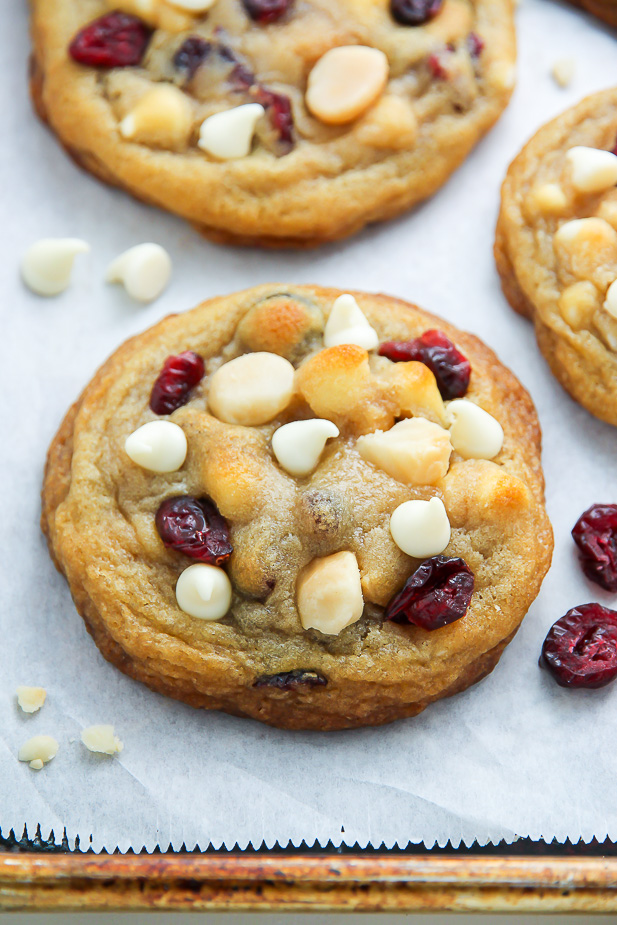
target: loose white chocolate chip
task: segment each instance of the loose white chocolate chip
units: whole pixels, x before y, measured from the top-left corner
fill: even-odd
[[[559,214],[567,207],[567,198],[563,190],[559,184],[553,183],[546,183],[535,187],[531,190],[530,197],[532,206],[538,211],[545,214]]]
[[[425,558],[443,553],[449,542],[451,531],[448,516],[444,505],[440,498],[434,497],[429,500],[410,500],[398,506],[393,513],[390,520],[390,530],[393,540],[402,551],[411,556],[418,558]]]
[[[322,558],[314,559],[300,574],[297,584],[297,604],[301,622],[304,629],[314,628],[327,635],[337,635],[346,627],[358,621],[362,616],[364,605],[359,569],[355,555],[347,550]]]
[[[16,692],[18,703],[22,711],[31,714],[38,711],[44,704],[46,697],[46,690],[40,687],[18,686]]]
[[[607,291],[605,300],[603,304],[604,309],[614,318],[617,319],[617,279],[609,287]]]
[[[222,569],[215,566],[204,564],[195,564],[184,570],[179,577],[175,589],[177,603],[181,610],[193,617],[209,621],[215,621],[223,618],[230,608],[232,596],[232,587],[227,575]]]
[[[209,154],[221,160],[228,160],[246,157],[250,153],[255,129],[258,121],[265,113],[264,107],[256,103],[252,103],[239,106],[232,109],[217,113],[205,119],[201,126],[198,146]]]
[[[579,330],[585,327],[590,321],[593,314],[599,306],[600,298],[597,288],[589,281],[579,281],[566,288],[561,294],[558,301],[558,306],[562,317],[573,330]]]
[[[309,76],[306,94],[306,103],[309,110],[317,119],[328,124],[343,124],[354,120],[364,113],[379,97],[385,88],[389,75],[389,64],[386,55],[377,48],[358,45],[336,47],[325,53],[314,66]]]
[[[111,755],[118,753],[123,750],[123,744],[115,734],[113,725],[94,725],[83,730],[81,734],[81,741],[89,751]]]
[[[328,439],[339,435],[339,429],[334,423],[323,419],[311,419],[292,422],[277,429],[272,438],[272,447],[274,455],[279,463],[286,471],[295,476],[306,476],[316,467]]]
[[[213,7],[216,1],[217,0],[166,0],[169,4],[180,9],[193,13],[202,13],[207,11]]]
[[[566,158],[569,164],[572,183],[577,191],[583,193],[597,193],[606,191],[617,184],[617,156],[611,152],[583,146],[576,146],[567,151]]]
[[[181,468],[185,460],[188,447],[186,436],[182,428],[170,421],[153,421],[142,426],[127,437],[125,443],[125,451],[132,461],[144,469],[159,473],[174,472]]]
[[[211,378],[208,399],[209,408],[213,415],[223,422],[247,426],[256,426],[269,422],[288,406],[294,391],[294,368],[289,361],[275,354],[264,352],[256,352],[237,357],[219,368]]]
[[[192,130],[193,120],[193,109],[189,97],[178,88],[171,84],[161,84],[146,93],[136,105],[124,118],[120,123],[119,130],[122,137],[140,143],[173,149],[186,145]]]
[[[574,76],[575,70],[575,61],[571,58],[564,58],[556,60],[551,70],[552,77],[558,85],[563,88],[567,87],[571,82]]]
[[[452,446],[449,432],[438,425],[419,417],[404,420],[396,424],[388,431],[379,431],[359,437],[356,444],[360,454],[364,459],[382,469],[390,476],[406,484],[425,485],[434,484],[446,475],[448,469]]]
[[[24,283],[35,293],[42,296],[57,296],[69,286],[75,255],[90,252],[90,247],[85,241],[74,238],[49,238],[38,241],[27,250],[22,259],[21,266],[21,272]]]
[[[342,344],[354,344],[370,351],[379,345],[379,337],[359,307],[356,300],[352,295],[345,294],[338,297],[334,303],[324,330],[324,343],[327,348],[338,346]]]
[[[31,767],[35,769],[40,770],[43,764],[52,760],[58,752],[59,744],[53,737],[46,735],[37,735],[30,739],[20,747],[18,754],[19,761],[29,762]]]
[[[458,399],[449,403],[447,410],[451,421],[450,430],[452,446],[463,458],[486,459],[492,459],[500,452],[503,445],[504,435],[501,425],[494,417],[474,403],[465,399]]]
[[[168,284],[171,273],[171,260],[166,250],[158,244],[150,243],[144,243],[130,248],[112,261],[107,270],[106,279],[107,283],[121,283],[132,298],[144,302],[149,302],[157,298],[164,290]]]

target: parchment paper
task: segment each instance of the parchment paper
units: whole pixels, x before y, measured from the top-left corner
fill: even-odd
[[[587,93],[617,82],[617,37],[583,14],[549,0],[524,0],[519,10],[519,87],[501,122],[434,199],[402,219],[363,233],[349,242],[306,253],[277,253],[219,247],[206,242],[181,222],[102,185],[75,167],[32,113],[26,91],[27,13],[23,0],[2,0],[0,111],[3,221],[0,225],[1,343],[0,563],[0,825],[3,833],[42,830],[96,849],[174,847],[333,843],[381,846],[511,841],[520,836],[566,839],[617,838],[617,684],[596,692],[563,691],[536,664],[547,628],[571,606],[597,599],[612,607],[617,601],[583,579],[568,532],[581,512],[594,501],[617,501],[615,466],[617,431],[593,419],[561,391],[537,351],[531,326],[512,312],[501,295],[491,253],[499,186],[508,162],[540,124]],[[492,676],[465,693],[432,706],[419,717],[381,728],[333,734],[291,733],[266,728],[254,722],[196,710],[152,693],[103,661],[75,610],[65,582],[54,570],[38,527],[40,487],[45,450],[64,412],[102,360],[128,336],[207,297],[275,279],[381,291],[408,298],[482,337],[519,376],[535,398],[543,427],[548,509],[557,535],[554,562],[541,593]],[[25,290],[18,279],[18,258],[31,241],[46,236],[82,236],[92,244],[92,254],[78,259],[73,287],[56,300],[41,300]],[[106,265],[120,251],[145,239],[160,242],[173,256],[174,278],[163,298],[147,308],[135,306],[121,290],[101,283]],[[78,741],[83,726],[112,722],[126,746],[119,758],[92,755]],[[36,733],[53,734],[61,744],[57,757],[38,774],[16,759],[20,744]],[[39,713],[28,718],[16,707],[14,691],[18,684],[43,685],[49,700]],[[563,56],[576,59],[576,78],[567,90],[558,89],[548,74],[552,63]]]

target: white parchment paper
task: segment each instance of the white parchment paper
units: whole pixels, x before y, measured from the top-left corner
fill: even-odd
[[[500,292],[491,253],[500,182],[509,161],[539,125],[585,94],[617,83],[617,36],[569,7],[547,0],[524,0],[518,12],[520,48],[519,84],[511,105],[495,129],[434,199],[402,219],[368,231],[346,243],[306,253],[275,253],[219,247],[206,242],[179,220],[135,202],[78,170],[32,113],[26,90],[27,14],[24,0],[2,0],[0,108],[1,221],[0,450],[0,825],[3,833],[42,830],[96,848],[208,847],[312,843],[379,845],[486,843],[523,836],[565,839],[617,837],[617,684],[596,692],[563,691],[536,664],[547,628],[571,606],[597,599],[612,607],[617,601],[583,579],[568,532],[581,512],[594,501],[617,501],[615,466],[617,431],[593,419],[561,391],[537,351],[531,326],[512,312]],[[557,535],[554,562],[541,593],[494,673],[472,690],[432,706],[419,717],[381,728],[327,734],[282,732],[249,721],[193,709],[152,693],[103,661],[77,614],[64,581],[54,570],[38,527],[40,487],[45,450],[64,412],[101,361],[128,336],[207,297],[275,279],[381,291],[408,298],[484,338],[533,393],[543,426],[548,509]],[[56,300],[41,300],[22,288],[17,271],[20,253],[34,240],[47,236],[81,236],[92,243],[92,254],[78,259],[73,287]],[[174,259],[173,285],[150,307],[136,307],[120,289],[102,285],[105,266],[119,251],[144,240],[158,241]],[[112,722],[126,747],[114,760],[88,753],[78,740],[83,726]],[[58,756],[38,774],[16,760],[20,744],[36,733],[52,734],[61,742]],[[18,684],[43,685],[49,700],[38,714],[27,718],[16,706],[14,692]],[[558,89],[548,74],[553,63],[564,56],[576,60],[576,77],[568,90]]]

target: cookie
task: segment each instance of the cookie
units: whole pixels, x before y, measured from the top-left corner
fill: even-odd
[[[367,224],[394,216],[435,192],[496,120],[508,102],[514,83],[515,41],[510,0],[288,0],[64,0],[32,0],[32,94],[37,109],[76,161],[101,179],[183,217],[215,241],[273,246],[312,245],[348,236]]]
[[[511,164],[502,188],[502,198],[495,243],[495,256],[505,294],[514,309],[533,320],[538,343],[555,376],[575,400],[600,419],[617,426],[617,285],[613,286],[617,276],[617,156],[613,153],[617,140],[617,90],[608,90],[588,97],[540,129]]]
[[[533,404],[522,386],[483,343],[417,308],[393,298],[312,287],[267,285],[204,303],[186,314],[171,316],[124,344],[103,366],[68,413],[50,448],[45,474],[42,524],[55,562],[68,581],[76,606],[105,658],[155,690],[197,706],[248,716],[279,727],[326,730],[382,723],[421,712],[430,702],[462,690],[491,672],[537,593],[552,556],[552,532],[544,508],[539,429]]]
[[[585,10],[613,27],[617,27],[617,3],[613,0],[570,0],[571,3]]]

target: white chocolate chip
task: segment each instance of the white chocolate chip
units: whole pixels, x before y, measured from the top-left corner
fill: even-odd
[[[309,76],[305,102],[310,112],[321,121],[328,124],[343,124],[354,120],[364,113],[381,95],[387,83],[389,75],[389,64],[386,55],[377,48],[359,45],[334,47],[325,53],[314,66]]]
[[[582,193],[597,193],[606,191],[617,184],[617,156],[611,152],[583,146],[576,146],[567,151],[566,158],[570,167],[572,184],[576,190]]]
[[[429,500],[411,500],[398,506],[393,513],[390,520],[390,530],[393,540],[402,551],[411,556],[418,558],[425,558],[442,553],[449,544],[451,532],[448,516],[444,505],[440,498],[434,497]]]
[[[500,423],[491,415],[473,402],[465,399],[458,399],[449,403],[447,410],[451,421],[450,428],[451,441],[454,448],[463,458],[486,459],[492,459],[500,452],[503,445],[504,433]]]
[[[215,621],[223,618],[230,608],[232,596],[232,586],[226,573],[220,568],[206,564],[195,564],[184,570],[178,579],[175,590],[177,603],[181,610],[193,617],[209,621]]]
[[[58,752],[59,744],[53,737],[46,735],[37,735],[30,739],[20,747],[17,758],[21,761],[32,763],[30,766],[36,769],[40,769],[44,763],[51,761]]]
[[[125,445],[125,451],[132,461],[144,469],[159,473],[165,473],[177,471],[184,463],[188,447],[186,436],[181,427],[170,421],[152,421],[140,427],[126,438]]]
[[[345,294],[338,297],[334,303],[324,330],[324,344],[328,348],[345,344],[354,344],[370,351],[379,345],[379,337],[359,307],[355,298],[349,294]]]
[[[425,419],[420,417],[403,420],[396,424],[389,431],[378,431],[358,438],[357,447],[362,457],[385,471],[388,475],[406,484],[427,485],[434,484],[446,475],[448,469],[452,446],[449,432],[440,426]]]
[[[115,734],[113,725],[94,725],[83,730],[81,734],[81,741],[89,751],[111,755],[118,753],[123,750],[123,744]]]
[[[567,87],[571,82],[574,76],[575,70],[575,60],[572,58],[564,58],[556,60],[551,70],[552,77],[558,85],[563,88]]]
[[[171,84],[162,83],[146,93],[120,123],[119,130],[122,137],[140,143],[172,149],[184,146],[188,141],[193,125],[193,109],[190,99],[183,91]]]
[[[358,621],[362,616],[364,605],[359,569],[355,555],[347,550],[322,558],[314,559],[300,574],[297,584],[297,604],[302,626],[306,629],[314,628],[327,635],[337,635],[346,627]]]
[[[18,703],[23,712],[31,714],[38,711],[44,704],[46,697],[46,690],[40,687],[18,686],[16,692]]]
[[[589,281],[579,281],[566,288],[559,297],[558,302],[559,311],[565,322],[574,330],[580,330],[589,324],[594,313],[600,305],[600,295],[594,284]]]
[[[171,260],[166,250],[158,244],[150,243],[145,243],[135,246],[124,252],[112,261],[107,270],[106,279],[107,283],[119,283],[123,284],[128,294],[134,299],[145,302],[149,302],[157,298],[165,289],[169,281],[171,273]]]
[[[604,309],[614,318],[617,319],[617,279],[609,287],[607,291],[605,300],[603,304]]]
[[[201,126],[198,146],[209,154],[221,160],[228,160],[246,157],[250,153],[254,134],[257,122],[265,113],[264,107],[256,103],[252,103],[239,106],[232,109],[217,113],[205,119]]]
[[[540,212],[546,214],[559,214],[567,207],[567,198],[562,188],[556,183],[544,183],[533,188],[530,193],[530,199],[532,206]]]
[[[74,238],[49,238],[38,241],[27,250],[22,259],[21,272],[24,283],[35,293],[42,296],[55,296],[64,291],[69,285],[74,259],[77,254],[89,252],[90,247],[85,241]]]
[[[166,0],[169,4],[180,9],[193,13],[202,13],[207,11],[213,7],[216,1],[217,0]]]
[[[274,353],[256,352],[237,357],[219,368],[211,378],[208,402],[211,413],[223,422],[255,427],[271,420],[288,406],[294,391],[294,368],[290,362]]]
[[[272,447],[274,455],[279,463],[286,471],[295,476],[306,476],[316,467],[328,439],[339,435],[339,429],[334,423],[323,419],[311,419],[292,422],[277,429],[272,438]]]

